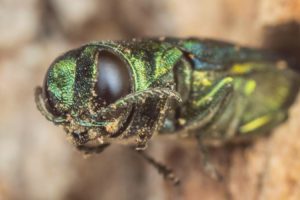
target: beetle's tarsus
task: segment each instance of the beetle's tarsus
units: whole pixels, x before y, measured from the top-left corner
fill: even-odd
[[[202,144],[200,139],[198,139],[198,145],[201,155],[201,159],[204,171],[208,175],[213,179],[218,181],[222,181],[223,179],[223,177],[215,167],[216,166],[212,163],[211,162],[208,156],[209,154],[206,147]]]
[[[174,173],[172,169],[171,169],[167,166],[155,160],[155,159],[148,155],[143,151],[135,151],[150,164],[155,168],[156,168],[161,175],[163,175],[164,178],[169,181],[173,183],[172,184],[176,186],[180,184],[180,180]]]
[[[102,144],[95,146],[90,146],[82,145],[76,146],[77,149],[86,155],[93,154],[97,153],[98,154],[102,152],[111,144],[108,143],[104,143],[106,144]]]

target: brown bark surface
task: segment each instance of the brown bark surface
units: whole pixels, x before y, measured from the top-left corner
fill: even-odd
[[[182,186],[175,188],[163,180],[152,167],[148,165],[138,156],[124,147],[113,146],[100,155],[85,158],[66,141],[63,130],[51,124],[42,117],[35,107],[33,96],[33,89],[42,83],[46,71],[49,65],[56,56],[65,51],[91,40],[118,39],[147,36],[194,36],[221,39],[255,47],[266,46],[300,58],[300,0],[192,0],[188,1],[172,0],[113,0],[109,1],[101,0],[80,1],[68,0],[27,0],[23,1],[13,0],[0,0],[0,167],[0,199],[9,200],[20,199],[24,200],[47,199],[51,200],[70,199],[74,200],[89,199],[151,200],[172,199],[196,200],[200,199],[273,200],[300,199],[300,98],[291,109],[288,121],[276,128],[270,136],[262,138],[247,146],[237,145],[210,149],[210,158],[224,179],[216,182],[203,172],[199,151],[194,142],[171,141],[154,139],[147,151],[157,159],[172,166],[182,181]]]

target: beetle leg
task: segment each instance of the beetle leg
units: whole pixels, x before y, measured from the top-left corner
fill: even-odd
[[[197,106],[202,110],[200,115],[196,116],[191,123],[187,126],[187,130],[193,130],[202,129],[202,134],[199,134],[197,130],[195,134],[201,154],[203,166],[205,171],[214,179],[218,180],[222,180],[222,177],[219,172],[215,169],[214,165],[210,162],[208,153],[207,149],[203,143],[203,138],[205,138],[205,135],[209,133],[210,129],[209,125],[218,119],[219,115],[224,109],[232,96],[233,92],[233,86],[232,81],[233,81],[231,77],[225,77],[216,83],[214,87],[203,97],[196,101]]]
[[[199,110],[200,111],[196,113],[201,113],[188,121],[190,121],[186,126],[185,130],[187,131],[192,130],[196,130],[204,127],[211,123],[213,123],[218,116],[219,116],[218,113],[222,112],[226,106],[232,96],[233,92],[233,81],[231,77],[225,77],[217,82],[215,85],[204,97],[202,96],[198,99],[196,99],[194,103],[195,105],[195,109]]]
[[[210,161],[209,157],[209,153],[206,147],[202,142],[203,141],[202,139],[198,137],[197,139],[198,145],[200,151],[202,164],[205,172],[212,178],[215,180],[221,181],[223,178],[223,177],[218,171],[215,167],[215,165]]]
[[[180,94],[173,90],[168,88],[158,88],[151,88],[131,94],[113,104],[109,105],[106,109],[99,111],[98,115],[102,115],[109,111],[114,110],[125,108],[129,106],[134,105],[140,111],[134,116],[139,120],[133,122],[128,130],[124,134],[123,132],[123,137],[130,137],[134,135],[136,136],[136,150],[142,150],[147,147],[147,143],[154,133],[156,133],[163,124],[167,111],[170,107],[170,101],[174,101],[175,103],[180,104],[182,100]],[[150,106],[144,106],[145,104]],[[141,123],[143,125],[141,128]]]
[[[156,133],[163,124],[167,111],[170,107],[170,101],[174,102],[179,105],[182,102],[180,94],[173,90],[169,88],[162,88],[158,87],[156,88],[151,88],[128,95],[122,99],[110,105],[106,108],[99,111],[96,116],[104,115],[109,112],[116,111],[120,109],[126,108],[133,105],[140,110],[135,116],[139,120],[134,122],[133,122],[128,130],[122,134],[123,137],[128,138],[136,135],[136,150],[142,150],[147,147],[147,143],[150,139],[154,133]],[[143,106],[146,104],[150,104],[150,108]],[[141,128],[141,123],[143,125]]]
[[[148,127],[149,128],[145,128],[141,131],[138,131],[137,137],[138,135],[138,137],[136,141],[137,145],[136,146],[136,150],[143,150],[147,147],[147,143],[155,132],[161,127],[165,118],[167,110],[169,109],[169,99],[163,99],[158,102],[157,109],[159,109],[155,111],[159,112],[157,119],[151,119],[149,120],[154,120],[156,121],[152,122],[152,128]]]
[[[153,158],[147,154],[143,151],[135,150],[138,154],[139,155],[151,165],[162,175],[165,179],[170,181],[176,186],[180,184],[180,181],[178,177],[174,174],[172,169],[171,169],[167,166],[157,161]]]
[[[102,152],[111,144],[108,143],[104,143],[106,144],[100,144],[96,146],[92,146],[82,145],[76,146],[77,149],[82,152],[86,155],[90,154],[94,154],[96,153],[98,154]]]
[[[96,138],[91,138],[91,136],[87,133],[89,132],[80,132],[74,131],[69,134],[71,138],[70,137],[71,141],[77,149],[85,154],[100,153],[111,144],[107,143],[104,143],[99,141],[100,143],[92,145],[90,144],[88,144],[88,142],[93,140]]]

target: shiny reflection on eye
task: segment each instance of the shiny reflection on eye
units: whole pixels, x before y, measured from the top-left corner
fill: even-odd
[[[128,69],[126,65],[118,56],[111,53],[107,51],[100,51],[98,57],[98,79],[96,89],[98,96],[101,100],[107,104],[113,103],[117,100],[126,95],[130,92],[130,75]]]

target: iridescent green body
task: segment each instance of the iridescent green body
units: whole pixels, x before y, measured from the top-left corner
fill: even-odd
[[[57,124],[62,125],[76,146],[83,147],[91,141],[100,141],[102,145],[115,142],[122,143],[135,143],[137,149],[144,148],[149,140],[153,135],[168,134],[181,137],[202,138],[211,138],[221,141],[227,141],[238,137],[249,136],[268,131],[286,118],[288,109],[296,97],[299,87],[299,75],[295,72],[288,68],[288,63],[280,58],[259,50],[238,47],[232,44],[217,41],[194,39],[162,38],[158,39],[136,39],[128,41],[108,41],[91,43],[66,53],[55,60],[51,66],[46,76],[44,88],[37,88],[36,99],[39,110],[51,121]],[[99,51],[107,51],[115,55],[125,63],[130,74],[131,91],[127,95],[108,105],[100,105],[95,90],[95,86],[99,73],[97,62]]]

